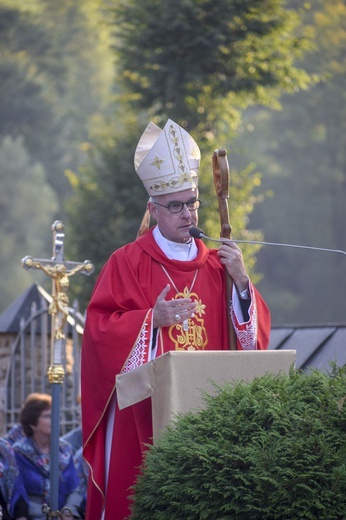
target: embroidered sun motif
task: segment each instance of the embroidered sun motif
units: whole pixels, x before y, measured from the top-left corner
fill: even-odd
[[[196,299],[196,312],[195,312],[200,318],[204,313],[205,315],[205,311],[206,305],[201,302],[203,301]]]
[[[153,166],[158,167],[156,168],[160,169],[162,164],[163,164],[164,161],[160,159],[156,156],[155,157],[152,163],[150,164]]]

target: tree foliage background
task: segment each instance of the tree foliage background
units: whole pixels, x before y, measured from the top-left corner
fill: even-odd
[[[326,2],[316,1],[305,19],[307,30],[313,35],[315,46],[314,52],[309,54],[303,62],[304,68],[319,75],[321,81],[308,91],[302,91],[291,97],[283,96],[281,110],[274,113],[257,106],[244,115],[243,126],[237,137],[237,143],[244,153],[238,165],[249,160],[256,160],[259,170],[265,172],[261,189],[272,193],[261,205],[256,207],[249,225],[263,230],[268,241],[302,244],[346,251],[346,234],[344,228],[346,217],[345,91],[346,83],[345,45],[346,37],[346,5],[344,1],[331,0]],[[344,323],[346,315],[345,293],[346,287],[345,255],[272,248],[264,248],[258,256],[258,268],[264,275],[259,287],[268,297],[268,302],[277,320],[282,323]]]
[[[93,277],[75,277],[71,288],[85,310],[98,271],[114,249],[135,238],[148,199],[133,169],[133,153],[138,140],[150,118],[162,127],[169,116],[194,135],[202,151],[201,197],[204,201],[200,224],[209,235],[219,235],[217,208],[211,174],[211,156],[215,148],[227,148],[231,170],[230,213],[234,237],[305,243],[340,249],[346,248],[342,224],[345,218],[345,155],[343,143],[345,75],[343,53],[345,38],[345,2],[335,0],[317,1],[312,4],[280,0],[179,0],[173,3],[108,0],[61,0],[58,4],[45,0],[30,0],[20,4],[12,0],[0,0],[0,165],[1,185],[0,210],[3,216],[0,226],[1,239],[14,242],[12,249],[1,249],[0,311],[25,289],[30,273],[19,274],[21,258],[27,254],[43,257],[50,253],[50,225],[56,217],[64,221],[67,237],[66,252],[67,259],[90,259],[97,267]],[[335,289],[345,290],[344,258],[322,257],[265,248],[259,252],[256,246],[243,247],[251,275],[272,307],[273,323],[345,321],[345,303]],[[15,187],[19,179],[7,169],[4,143],[19,147],[23,158],[19,173],[34,187],[32,200]],[[26,218],[14,220],[9,208],[20,207]],[[3,182],[12,188],[4,206]],[[22,242],[30,218],[32,238]],[[29,177],[29,171],[40,167],[41,177]],[[30,217],[33,209],[37,210],[37,219]]]

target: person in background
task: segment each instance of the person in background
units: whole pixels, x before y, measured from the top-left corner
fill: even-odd
[[[60,437],[61,440],[67,442],[71,445],[73,453],[74,454],[81,448],[82,444],[82,431],[81,426],[77,426],[71,430]]]
[[[188,231],[198,225],[198,211],[200,207],[198,184],[200,152],[196,142],[185,130],[172,120],[168,120],[163,130],[150,122],[138,143],[135,155],[135,169],[149,195],[148,209],[156,224],[139,238],[114,252],[103,268],[97,281],[88,307],[82,347],[81,393],[82,401],[82,425],[85,457],[91,469],[87,498],[86,520],[122,520],[130,514],[130,494],[146,449],[152,438],[151,403],[148,399],[120,411],[116,401],[116,375],[127,372],[171,350],[226,350],[230,348],[228,328],[228,319],[233,322],[238,350],[268,349],[270,330],[270,313],[263,299],[249,279],[240,249],[233,241],[225,242],[218,249],[208,249],[201,240],[195,240]],[[226,300],[227,289],[225,269],[234,282],[230,299]]]
[[[15,423],[5,435],[4,438],[12,445],[17,441],[25,436],[22,426],[20,423]]]
[[[83,453],[83,447],[81,446],[76,452],[74,456],[74,461],[79,482],[79,491],[82,497],[82,501],[79,507],[79,513],[81,518],[85,519],[86,509],[87,492],[89,473],[89,468],[84,458]]]
[[[16,462],[15,454],[12,447],[5,438],[0,438],[0,510],[3,516],[1,517],[5,520],[31,520],[31,517],[29,516],[28,501],[21,477],[18,470]]]
[[[32,393],[28,395],[21,409],[20,420],[25,437],[14,443],[13,447],[16,457],[17,464],[29,501],[29,512],[33,520],[46,520],[46,514],[42,512],[43,503],[50,506],[50,448],[51,426],[51,410],[52,400],[49,394]],[[71,509],[74,518],[79,518],[78,508],[82,499],[78,489],[79,483],[74,464],[72,448],[69,443],[59,440],[59,495],[58,499],[60,512],[66,507]],[[70,514],[64,512],[61,517],[64,520],[71,519]]]

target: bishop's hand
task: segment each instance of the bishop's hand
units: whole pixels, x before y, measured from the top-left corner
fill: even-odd
[[[222,244],[219,249],[218,254],[221,264],[224,265],[228,273],[233,280],[237,288],[240,293],[248,288],[249,280],[246,270],[241,249],[237,245],[236,243],[227,241]]]
[[[167,327],[173,324],[182,322],[192,317],[196,309],[196,303],[189,298],[183,298],[168,300],[165,299],[171,288],[168,283],[159,295],[153,309],[153,328],[163,327]]]

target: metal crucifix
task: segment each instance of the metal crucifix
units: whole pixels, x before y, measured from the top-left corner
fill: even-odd
[[[78,262],[64,261],[64,226],[62,222],[57,220],[52,224],[53,240],[53,253],[51,259],[43,259],[27,256],[22,259],[22,265],[26,270],[37,269],[41,270],[52,279],[52,300],[49,306],[49,313],[51,317],[51,364],[48,370],[48,378],[52,386],[52,413],[50,459],[50,508],[45,503],[43,512],[47,513],[47,518],[61,518],[62,512],[58,511],[59,471],[60,403],[60,393],[65,374],[65,370],[63,366],[63,354],[66,342],[65,327],[69,313],[69,300],[68,296],[69,278],[78,272],[87,275],[93,274],[94,266],[88,259],[82,263]]]

